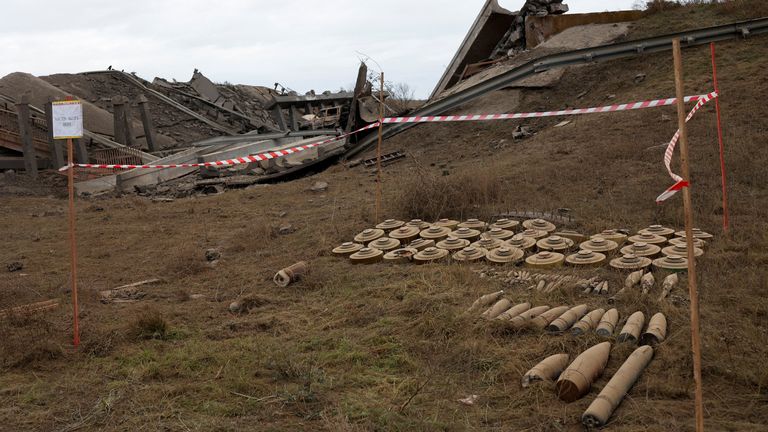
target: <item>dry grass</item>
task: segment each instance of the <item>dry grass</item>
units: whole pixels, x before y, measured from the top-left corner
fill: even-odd
[[[453,218],[464,219],[472,217],[488,220],[494,214],[498,213],[498,209],[502,208],[503,186],[501,179],[491,170],[487,171],[463,173],[451,175],[437,175],[421,167],[411,174],[399,180],[398,188],[399,193],[392,205],[396,212],[406,218],[416,218],[424,220],[436,220],[442,218]]]
[[[530,331],[512,332],[462,313],[477,296],[502,288],[498,281],[478,278],[470,266],[353,266],[328,254],[328,249],[372,224],[374,181],[364,172],[336,166],[316,177],[202,198],[155,204],[141,199],[109,199],[79,202],[80,288],[83,348],[72,351],[65,224],[61,217],[29,217],[65,207],[59,198],[2,196],[0,220],[7,248],[0,249],[0,264],[24,257],[26,275],[0,272],[0,308],[59,297],[62,307],[26,320],[0,324],[0,422],[11,430],[121,430],[142,428],[172,430],[469,430],[580,431],[579,416],[632,348],[615,344],[606,372],[588,396],[572,404],[559,403],[549,383],[521,390],[520,375],[543,357],[556,352],[577,353],[599,340],[595,337],[552,336]],[[682,226],[679,197],[659,208],[652,199],[670,183],[661,166],[661,149],[647,149],[669,140],[676,124],[661,118],[672,109],[603,116],[577,118],[565,128],[550,128],[558,121],[540,120],[531,123],[539,133],[531,139],[499,149],[488,144],[507,139],[518,122],[421,126],[385,142],[385,151],[405,147],[412,156],[385,169],[385,214],[398,217],[481,217],[496,210],[572,207],[584,233],[618,226],[636,229],[653,222]],[[768,352],[767,196],[764,148],[767,83],[763,73],[766,44],[759,39],[722,44],[720,61],[733,228],[728,236],[720,230],[719,163],[710,106],[690,123],[696,224],[717,234],[700,265],[704,382],[707,424],[713,430],[755,431],[768,425],[768,374],[764,365]],[[677,290],[681,304],[661,304],[634,294],[617,304],[623,317],[639,309],[649,314],[664,310],[670,321],[669,336],[613,418],[610,431],[693,430],[692,387],[688,314],[684,289]],[[669,57],[664,53],[640,59],[573,69],[554,90],[524,92],[522,103],[530,109],[602,105],[612,93],[621,102],[669,95],[673,89]],[[97,291],[158,276],[167,282],[146,287],[147,296],[136,304],[101,304]],[[585,303],[605,308],[605,300],[572,293],[534,294],[515,288],[506,292],[511,300],[553,305]],[[688,93],[711,89],[706,48],[685,51]],[[300,260],[309,260],[312,270],[306,280],[278,289],[270,280],[275,271]],[[228,304],[242,295],[260,299],[248,314],[230,314]],[[686,18],[676,11],[651,16],[639,30]],[[216,267],[205,264],[204,251],[217,247],[223,255]],[[327,193],[310,194],[305,190],[317,179],[330,183]],[[425,204],[427,190],[455,198]],[[274,235],[274,229],[288,222],[298,230],[290,235]],[[455,401],[472,394],[481,396],[473,408]],[[601,271],[617,287],[622,275]],[[642,85],[632,83],[638,71],[648,74]],[[450,176],[441,176],[445,160],[450,159]],[[707,8],[708,20],[724,19]],[[105,211],[83,211],[95,203]]]

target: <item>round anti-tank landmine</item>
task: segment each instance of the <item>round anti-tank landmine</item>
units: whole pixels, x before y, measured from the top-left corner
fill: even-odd
[[[486,258],[489,262],[497,264],[517,263],[522,259],[524,255],[523,251],[517,248],[511,247],[503,246],[498,248],[490,250],[486,253]]]
[[[469,240],[470,242],[475,241],[480,237],[481,232],[478,230],[465,227],[461,227],[451,233],[451,236],[458,238]]]
[[[349,256],[352,264],[371,264],[376,263],[381,261],[383,257],[383,252],[377,249],[369,248],[363,248]]]
[[[460,222],[459,221],[445,218],[441,218],[432,225],[439,226],[449,228],[450,230],[454,230],[459,227],[458,226]]]
[[[651,245],[661,245],[667,243],[667,237],[649,233],[643,233],[630,236],[627,240],[631,243],[643,243]]]
[[[572,248],[574,244],[572,240],[557,236],[554,235],[540,240],[536,243],[539,250],[548,251],[554,251],[558,252],[562,251],[566,251]]]
[[[470,246],[457,252],[452,255],[453,260],[463,262],[476,262],[485,259],[487,252],[487,250],[481,248],[477,248]]]
[[[405,226],[415,227],[419,229],[419,231],[429,228],[430,224],[420,219],[412,219],[412,220],[406,223]]]
[[[636,270],[645,269],[651,265],[652,261],[650,258],[642,257],[637,256],[632,254],[628,254],[622,256],[618,258],[612,259],[609,264],[613,268],[621,270]]]
[[[487,223],[478,219],[468,219],[460,224],[459,223],[458,228],[466,228],[478,230],[483,232],[487,227]]]
[[[420,236],[421,238],[433,240],[437,242],[446,239],[451,232],[450,228],[444,227],[436,226],[432,226],[420,232]]]
[[[549,268],[559,267],[563,265],[565,258],[563,254],[555,252],[543,251],[526,258],[525,263],[527,267],[542,269]]]
[[[687,239],[684,237],[676,237],[669,240],[669,244],[674,246],[675,245],[683,245],[687,248]],[[694,247],[704,249],[707,244],[703,239],[694,238],[693,241]]]
[[[470,245],[469,240],[456,238],[456,237],[451,236],[446,239],[437,243],[435,247],[453,252],[457,251],[466,247]]]
[[[388,263],[408,263],[412,262],[414,257],[418,252],[416,249],[410,248],[403,248],[399,249],[396,249],[388,252],[383,256],[383,260]]]
[[[384,230],[380,229],[366,229],[355,236],[354,239],[355,242],[364,243],[368,243],[377,239],[384,236],[385,234]]]
[[[364,247],[363,245],[357,243],[349,242],[345,242],[340,245],[332,250],[335,255],[348,257],[350,255],[358,251]]]
[[[518,234],[520,234],[525,237],[529,237],[534,239],[537,240],[544,238],[548,236],[548,232],[543,230],[531,229],[527,229]]]
[[[550,222],[543,219],[529,219],[522,223],[523,227],[527,229],[533,229],[542,231],[546,231],[548,233],[556,231],[556,226]]]
[[[381,223],[379,223],[376,227],[377,229],[381,229],[387,231],[391,231],[401,227],[405,225],[405,223],[406,222],[393,219],[387,219]]]
[[[583,249],[566,257],[565,262],[570,265],[581,267],[599,267],[605,262],[606,256],[601,253]]]
[[[494,227],[483,234],[486,236],[504,241],[515,235],[513,231],[500,228]]]
[[[619,248],[617,242],[600,237],[594,237],[587,241],[580,244],[579,247],[582,249],[590,250],[596,252],[609,253]]]
[[[572,240],[574,244],[583,242],[589,240],[588,236],[572,230],[562,230],[560,231],[556,231],[551,235],[556,235],[564,238]]]
[[[688,252],[687,244],[680,244],[678,245],[674,245],[663,248],[661,252],[667,256],[680,256],[687,257],[688,255],[687,250]],[[701,257],[704,253],[703,249],[698,248],[694,246],[694,257]]]
[[[425,264],[436,261],[444,259],[450,254],[447,250],[441,249],[434,247],[429,247],[419,252],[414,256],[413,262],[417,264]]]
[[[673,235],[675,231],[674,229],[665,227],[661,225],[651,225],[648,227],[637,232],[640,234],[653,234],[665,237],[669,237]]]
[[[670,255],[672,256],[666,256],[657,259],[653,261],[653,266],[659,269],[676,272],[682,271],[686,271],[688,268],[688,259],[682,256]]]
[[[609,229],[603,231],[600,233],[590,236],[591,240],[593,238],[600,237],[616,242],[620,246],[625,243],[627,239],[627,235],[624,234],[613,229]]]
[[[642,242],[636,242],[620,249],[620,253],[624,255],[635,255],[641,257],[653,258],[654,257],[661,253],[661,247],[655,244],[649,244]]]
[[[496,249],[497,248],[503,246],[505,242],[501,240],[494,238],[487,237],[487,232],[481,236],[481,239],[471,244],[472,247],[476,247],[481,248],[488,250]]]
[[[517,234],[505,242],[509,246],[525,251],[532,249],[536,244],[536,239],[532,237],[528,237],[521,234]]]
[[[489,226],[491,229],[495,228],[499,228],[507,230],[514,231],[514,228],[518,227],[521,224],[518,221],[505,218],[501,218]]]
[[[435,243],[434,240],[430,240],[419,238],[406,245],[408,248],[412,248],[421,251],[431,247],[435,247]]]
[[[694,238],[705,240],[711,239],[715,236],[702,230],[698,228],[692,228],[692,233]],[[683,230],[684,231],[680,231],[673,233],[677,237],[681,237],[685,238],[687,233]]]
[[[395,239],[400,240],[402,244],[408,243],[419,238],[419,234],[420,232],[419,228],[412,226],[404,226],[394,230],[389,233],[389,237]]]
[[[400,248],[401,242],[396,239],[386,237],[382,237],[368,244],[369,248],[377,249],[383,252],[386,252]]]

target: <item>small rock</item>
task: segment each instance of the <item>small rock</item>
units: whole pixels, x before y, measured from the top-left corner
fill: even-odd
[[[315,182],[311,187],[310,190],[314,192],[321,192],[327,190],[328,186],[329,186],[327,182],[317,181],[319,182]]]
[[[609,94],[605,97],[610,100],[611,99],[615,99],[616,97],[616,95],[614,94]]]
[[[206,261],[211,262],[219,260],[221,257],[221,253],[219,250],[211,248],[205,251],[205,257]]]
[[[22,262],[18,261],[15,261],[10,263],[6,266],[8,271],[10,272],[14,272],[22,270],[24,266]]]
[[[633,80],[635,84],[638,84],[646,80],[646,74],[644,73],[640,73],[636,75]]]

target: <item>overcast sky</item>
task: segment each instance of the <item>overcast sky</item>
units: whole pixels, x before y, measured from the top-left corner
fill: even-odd
[[[108,66],[133,72],[150,81],[156,76],[188,82],[195,67],[214,81],[270,86],[277,82],[300,92],[330,90],[353,86],[359,59],[364,55],[373,58],[382,66],[387,81],[408,82],[420,98],[428,95],[443,72],[485,0],[391,0],[384,2],[361,0],[219,0],[214,2],[199,0],[3,0],[3,23],[0,27],[0,77],[18,70],[38,75],[104,69]],[[566,0],[572,12],[582,12],[630,9],[635,0]],[[519,10],[525,0],[500,0],[501,5],[511,10]]]

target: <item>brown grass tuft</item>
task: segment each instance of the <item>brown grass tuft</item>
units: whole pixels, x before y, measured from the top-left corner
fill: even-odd
[[[169,326],[165,319],[159,311],[151,309],[147,309],[140,314],[129,326],[128,334],[134,339],[140,340],[143,339],[157,339],[164,340],[168,336]]]
[[[425,220],[435,220],[448,217],[464,219],[468,217],[474,217],[489,219],[500,206],[502,199],[503,185],[500,177],[494,174],[493,170],[478,170],[473,172],[444,176],[438,176],[420,168],[416,173],[403,179],[399,185],[400,192],[392,204],[398,213],[407,218],[417,218]]]

